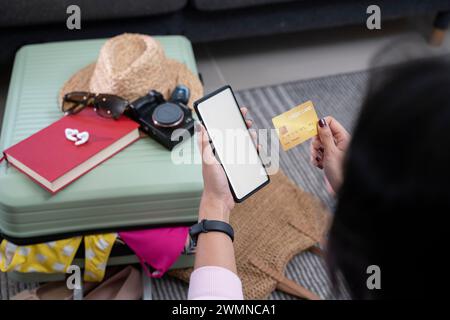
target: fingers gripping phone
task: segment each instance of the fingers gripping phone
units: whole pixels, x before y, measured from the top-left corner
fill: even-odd
[[[235,202],[241,202],[270,182],[269,177],[257,150],[257,148],[249,132],[242,114],[236,99],[230,86],[225,86],[217,90],[194,102],[194,108],[200,121],[208,132],[215,154],[222,166],[228,179],[231,192]]]

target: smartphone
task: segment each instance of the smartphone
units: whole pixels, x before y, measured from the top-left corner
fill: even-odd
[[[256,146],[246,125],[245,121],[231,87],[225,86],[194,102],[194,108],[200,121],[207,131],[216,157],[222,166],[228,179],[231,192],[235,202],[241,202],[269,183],[270,179],[260,157]]]

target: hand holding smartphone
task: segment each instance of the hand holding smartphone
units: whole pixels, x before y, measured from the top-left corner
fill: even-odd
[[[194,103],[195,110],[200,120],[208,133],[217,158],[219,162],[222,166],[227,177],[231,192],[235,202],[241,202],[270,182],[269,177],[260,158],[255,144],[248,130],[243,116],[230,86],[225,86],[215,91],[199,100]]]

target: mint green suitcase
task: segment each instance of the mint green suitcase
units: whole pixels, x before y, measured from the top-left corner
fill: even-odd
[[[176,164],[172,162],[172,153],[150,138],[141,139],[79,179],[55,195],[50,194],[21,173],[4,162],[0,164],[0,236],[17,244],[29,244],[70,237],[74,235],[89,234],[168,225],[191,224],[197,220],[198,207],[203,185],[197,144],[194,137],[173,149],[173,155],[183,154],[183,159],[191,158],[190,163]],[[3,150],[27,137],[61,117],[57,102],[58,91],[66,80],[79,69],[96,60],[100,48],[107,39],[100,39],[28,45],[21,48],[16,55],[6,105],[0,140],[0,149]],[[193,72],[197,73],[193,52],[190,42],[182,36],[161,36],[156,38],[163,46],[167,56],[185,63]]]

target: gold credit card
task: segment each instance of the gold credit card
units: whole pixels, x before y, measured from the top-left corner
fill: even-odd
[[[308,101],[301,104],[284,113],[273,118],[272,121],[277,132],[284,151],[286,151],[311,138],[317,135],[317,127],[318,117],[314,108],[312,101]]]

